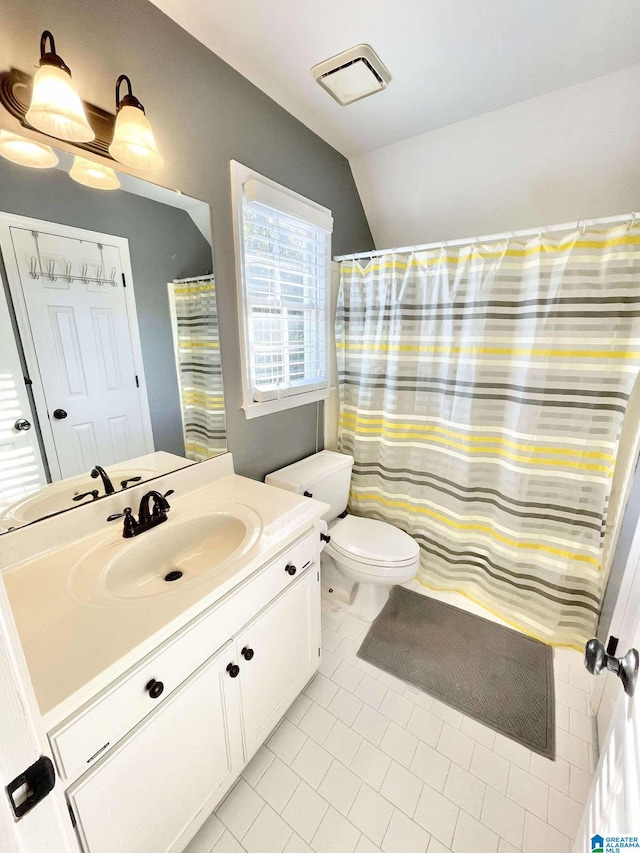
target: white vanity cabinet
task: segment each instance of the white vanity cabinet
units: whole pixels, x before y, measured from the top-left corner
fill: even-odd
[[[83,853],[180,853],[235,780],[316,670],[320,659],[320,599],[318,534],[315,529],[294,542],[235,589],[230,595],[201,615],[49,734],[60,775],[66,776],[67,796]],[[150,692],[151,679],[161,679],[165,689],[155,697]]]

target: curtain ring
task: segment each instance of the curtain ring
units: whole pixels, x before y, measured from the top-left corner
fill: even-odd
[[[586,220],[582,220],[579,224],[581,236],[585,236],[586,226]]]
[[[632,212],[632,218],[628,226],[628,230],[631,230],[634,226],[635,225],[638,214],[637,212]]]

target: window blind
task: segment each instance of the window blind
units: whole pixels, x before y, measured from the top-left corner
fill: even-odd
[[[251,388],[254,402],[263,402],[328,387],[327,335],[331,217],[318,208],[252,179],[244,183],[243,204],[244,293],[245,316]]]

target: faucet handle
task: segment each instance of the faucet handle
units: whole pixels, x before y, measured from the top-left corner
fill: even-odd
[[[139,482],[143,479],[142,478],[141,476],[136,476],[126,479],[122,480],[120,485],[123,490],[127,488],[130,483]]]
[[[76,495],[71,499],[76,502],[77,502],[87,497],[91,496],[93,501],[97,500],[99,496],[99,491],[96,489],[82,494]]]
[[[124,521],[123,538],[129,538],[135,534],[134,532],[138,524],[133,515],[131,507],[126,507],[122,513],[118,513],[108,516],[107,523],[124,517]]]
[[[164,499],[165,498],[175,493],[173,489],[169,489],[168,491],[163,494]]]

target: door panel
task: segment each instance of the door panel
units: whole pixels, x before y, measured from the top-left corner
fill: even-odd
[[[150,448],[144,423],[142,391],[138,386],[119,249],[114,246],[11,226],[10,230],[28,323],[53,439],[52,451],[61,477],[70,477],[88,470],[97,463],[108,465],[149,452]],[[52,415],[58,408],[68,415],[59,419]],[[85,280],[92,277],[106,280],[102,282]]]
[[[247,759],[253,755],[275,726],[291,703],[314,673],[319,664],[320,628],[320,587],[317,577],[317,569],[313,566],[307,573],[261,613],[236,639],[236,661],[240,667],[239,685],[241,697]],[[241,653],[244,648],[253,650],[253,657],[247,662]]]
[[[0,335],[0,511],[46,484],[46,479],[34,424],[34,419],[24,380],[22,367],[11,329],[11,321],[4,291],[0,280],[0,326],[3,331]],[[26,419],[31,425],[31,429],[22,431],[15,428],[15,424],[20,419]]]
[[[237,776],[243,763],[237,686],[225,671],[232,652],[232,644],[228,643],[152,713],[115,749],[69,789],[68,796],[75,812],[82,849],[92,853],[173,853],[183,849],[195,829],[189,826],[203,808],[221,798]]]

